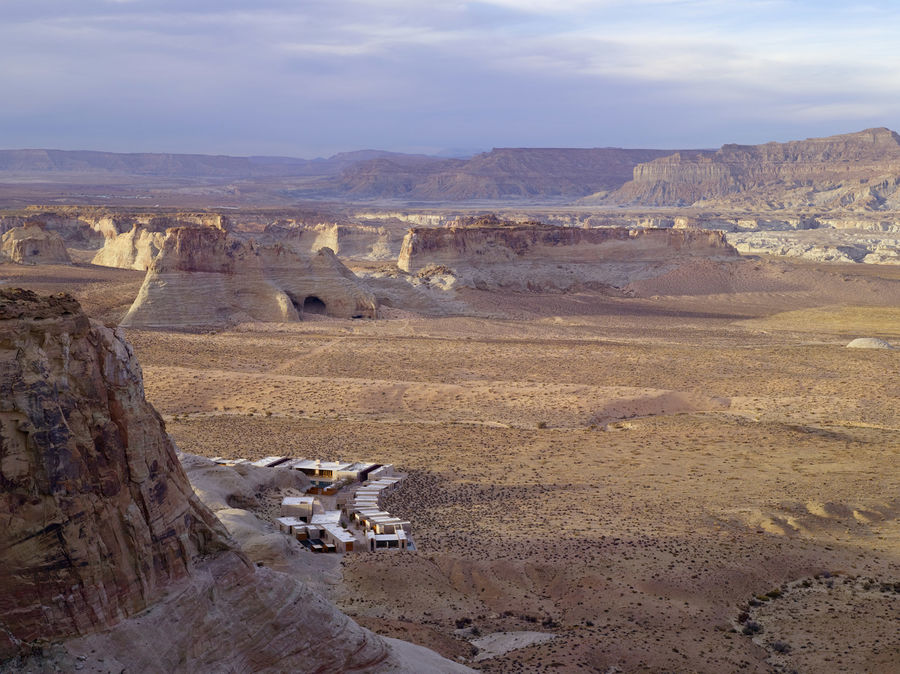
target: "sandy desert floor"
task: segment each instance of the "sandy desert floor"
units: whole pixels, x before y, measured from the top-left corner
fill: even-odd
[[[347,556],[333,599],[366,627],[431,647],[452,658],[474,658],[473,641],[497,632],[546,632],[555,638],[469,664],[484,671],[895,672],[900,658],[897,618],[900,613],[900,351],[845,349],[855,336],[876,336],[900,346],[900,267],[798,265],[759,261],[693,271],[631,288],[632,298],[583,293],[553,295],[470,293],[464,298],[485,317],[364,321],[319,320],[293,325],[249,325],[207,334],[128,331],[144,370],[146,390],[182,449],[199,454],[256,457],[274,454],[391,462],[411,475],[388,509],[411,520],[418,552]],[[141,280],[131,272],[77,268],[68,286],[96,316],[112,321]],[[46,272],[15,282],[52,290],[59,277]]]

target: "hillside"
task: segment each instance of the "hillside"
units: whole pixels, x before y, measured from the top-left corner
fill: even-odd
[[[666,155],[668,151],[609,148],[580,149],[576,148],[496,148],[467,160],[451,159],[412,162],[409,158],[377,159],[357,164],[344,170],[339,178],[317,185],[318,189],[330,195],[360,198],[399,198],[417,201],[449,201],[555,198],[575,198],[603,190],[613,190],[624,184],[631,176],[635,165]]]
[[[396,156],[397,153],[373,150],[341,153],[326,159],[320,158],[310,160],[286,157],[255,156],[247,157],[216,155],[161,153],[121,153],[90,151],[69,151],[45,149],[0,150],[0,175],[72,173],[179,178],[210,178],[243,179],[268,177],[307,176],[322,176],[335,174],[353,164],[378,158]]]

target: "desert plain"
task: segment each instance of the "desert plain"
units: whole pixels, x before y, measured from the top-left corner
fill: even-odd
[[[689,270],[634,284],[627,295],[585,290],[555,293],[459,290],[471,315],[428,318],[394,308],[375,321],[323,317],[291,324],[244,323],[228,329],[193,332],[126,330],[143,369],[146,393],[181,450],[199,455],[256,458],[274,454],[393,463],[410,476],[388,503],[390,511],[411,521],[416,551],[344,556],[327,592],[343,611],[378,633],[419,643],[483,671],[786,671],[894,672],[900,659],[900,488],[898,416],[900,350],[845,348],[856,337],[875,337],[900,344],[900,266],[833,264],[749,257],[723,262],[699,262]],[[73,293],[91,316],[114,323],[127,309],[143,280],[143,272],[83,266],[1,267],[6,284]],[[495,653],[484,639],[494,633],[552,634],[521,648]]]

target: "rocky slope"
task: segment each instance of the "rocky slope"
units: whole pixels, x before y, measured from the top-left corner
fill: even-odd
[[[311,256],[302,256],[282,245],[265,246],[236,239],[220,228],[197,227],[168,229],[160,253],[151,266],[137,297],[122,322],[125,326],[146,327],[193,328],[256,320],[280,322],[298,321],[306,312],[323,313],[338,317],[377,317],[376,299],[335,256],[331,250],[326,248]]]
[[[414,646],[380,638],[357,625],[293,577],[251,563],[215,517],[194,495],[157,412],[144,399],[140,367],[122,333],[90,321],[70,296],[41,297],[25,290],[5,289],[0,291],[0,585],[0,671],[52,670],[212,672],[231,671],[464,671],[461,667]]]
[[[602,228],[592,229],[565,228],[537,223],[507,223],[488,215],[467,225],[435,229],[412,228],[405,238],[397,264],[402,271],[421,274],[453,274],[462,285],[483,289],[499,288],[556,291],[578,288],[623,287],[633,281],[660,275],[694,258],[733,258],[738,254],[725,240],[724,233],[699,230]]]
[[[755,146],[725,145],[716,152],[680,152],[635,166],[632,180],[608,196],[602,194],[583,200],[584,204],[606,203],[624,205],[658,206],[717,205],[768,210],[812,207],[822,209],[879,210],[900,208],[900,136],[887,128],[877,128],[849,134],[784,143],[770,143]]]
[[[17,263],[26,264],[70,264],[71,261],[62,238],[57,233],[48,231],[42,223],[30,222],[23,226],[14,228],[4,233],[0,239],[0,261],[6,260]]]

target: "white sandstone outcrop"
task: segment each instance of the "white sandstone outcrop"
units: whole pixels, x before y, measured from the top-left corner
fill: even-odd
[[[313,256],[304,257],[282,245],[264,246],[230,237],[223,229],[211,227],[188,227],[168,230],[160,253],[151,266],[137,297],[122,322],[125,326],[188,329],[250,321],[288,322],[301,320],[305,313],[320,313],[343,318],[376,318],[377,302],[371,292],[326,247]]]
[[[12,262],[23,264],[72,264],[62,238],[55,232],[47,231],[43,223],[31,222],[21,227],[17,227],[9,230],[0,237],[0,260],[6,259]]]
[[[435,229],[412,228],[406,235],[398,262],[400,270],[415,273],[434,268],[445,270],[457,278],[459,284],[480,289],[503,289],[551,292],[582,288],[624,287],[633,281],[655,277],[667,272],[688,260],[704,259],[734,259],[738,254],[725,240],[723,232],[688,229],[565,228],[537,223],[503,223],[491,215],[464,226]]]

